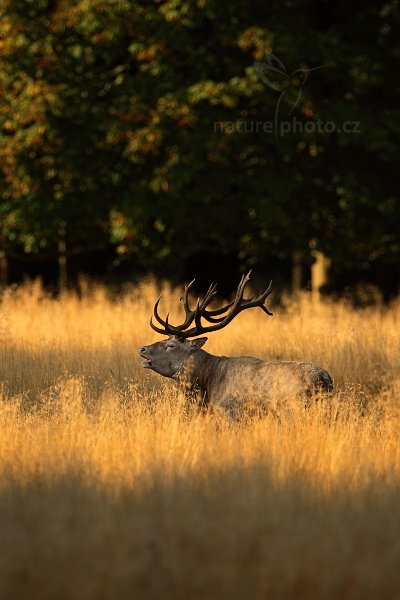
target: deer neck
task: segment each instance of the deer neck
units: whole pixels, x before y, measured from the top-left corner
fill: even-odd
[[[203,350],[199,350],[190,357],[185,368],[185,372],[186,380],[193,386],[197,386],[203,394],[209,395],[212,382],[214,378],[215,368],[220,360],[220,357],[210,354]]]

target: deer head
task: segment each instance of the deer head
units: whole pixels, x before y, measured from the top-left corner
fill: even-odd
[[[217,284],[211,284],[203,300],[198,299],[194,310],[190,309],[189,298],[189,292],[195,280],[186,286],[182,300],[185,312],[185,321],[180,325],[170,325],[167,313],[165,320],[159,316],[158,309],[161,296],[157,299],[154,308],[153,315],[150,320],[150,325],[156,332],[168,335],[168,339],[141,348],[139,352],[142,359],[143,368],[149,368],[164,376],[173,378],[182,374],[191,357],[202,348],[207,339],[206,337],[189,340],[197,336],[222,329],[232,321],[234,317],[244,310],[255,307],[260,307],[267,315],[272,316],[271,312],[265,306],[265,301],[272,291],[272,281],[264,292],[258,297],[252,296],[248,299],[244,299],[243,296],[246,285],[250,279],[251,271],[241,278],[234,300],[220,308],[212,310],[208,308],[217,291]],[[153,317],[157,321],[158,325],[153,324]],[[204,326],[203,321],[210,324]]]

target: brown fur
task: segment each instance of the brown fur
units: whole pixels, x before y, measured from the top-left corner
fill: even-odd
[[[222,408],[234,416],[249,404],[266,408],[272,401],[303,396],[318,390],[329,392],[333,388],[331,376],[324,369],[307,362],[283,361],[266,361],[251,357],[234,357],[214,356],[201,349],[207,338],[183,341],[172,337],[141,349],[140,353],[144,361],[143,365],[165,376],[180,380],[192,388],[197,387],[200,393],[200,402],[216,408]]]

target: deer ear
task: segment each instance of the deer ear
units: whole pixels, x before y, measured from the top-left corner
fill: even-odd
[[[204,345],[208,338],[206,337],[202,337],[200,338],[199,338],[191,340],[190,345],[190,350],[192,351],[196,351],[198,350]]]

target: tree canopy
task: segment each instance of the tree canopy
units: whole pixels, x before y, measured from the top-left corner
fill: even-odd
[[[0,250],[8,256],[56,258],[62,236],[69,256],[110,249],[109,268],[121,264],[182,279],[199,261],[204,271],[231,264],[234,271],[254,265],[289,265],[295,253],[308,265],[317,249],[331,258],[333,277],[380,280],[377,273],[400,280],[400,209],[397,180],[400,117],[398,63],[400,57],[398,0],[364,3],[285,0],[281,3],[237,0],[231,4],[210,0],[2,0],[0,24]],[[262,78],[256,62],[266,69]]]

